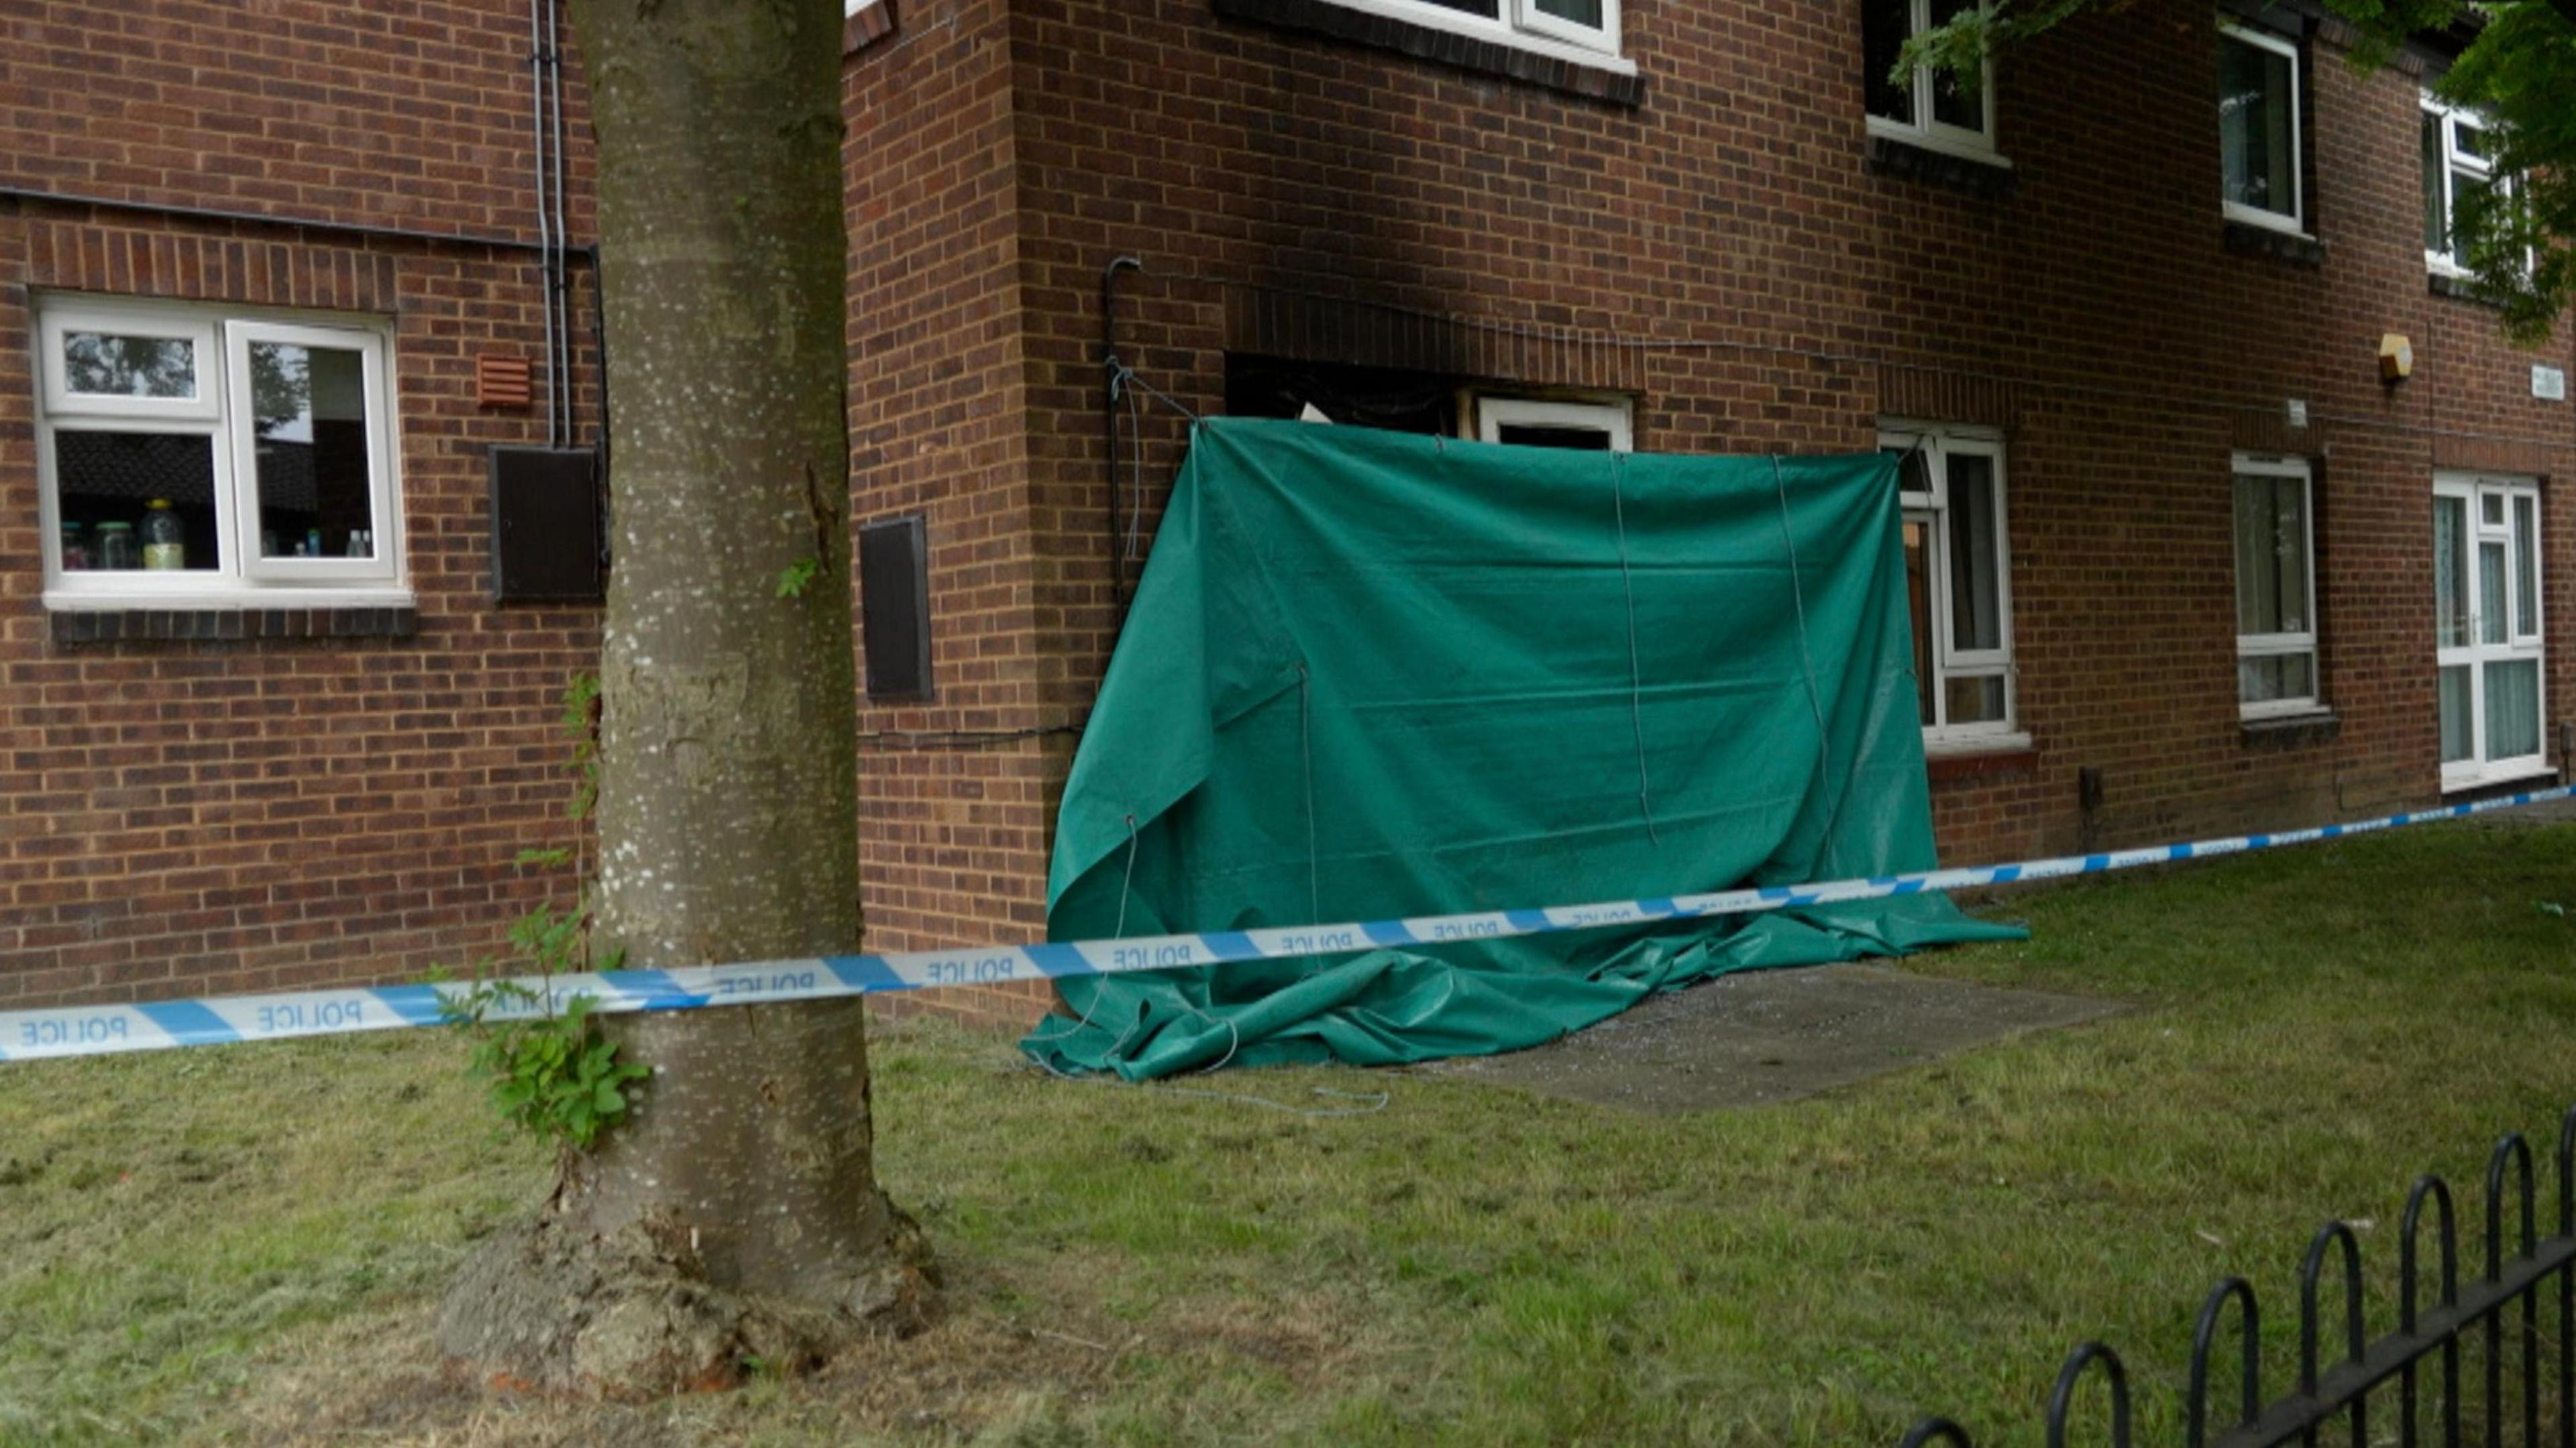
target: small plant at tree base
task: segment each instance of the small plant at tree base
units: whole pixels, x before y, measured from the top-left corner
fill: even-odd
[[[588,1150],[630,1111],[628,1087],[650,1076],[648,1068],[622,1060],[591,1017],[596,1002],[588,995],[575,995],[558,1009],[552,979],[575,963],[586,933],[587,913],[540,907],[512,925],[511,940],[521,955],[537,967],[540,986],[480,971],[467,989],[443,995],[445,1017],[474,1036],[468,1072],[487,1082],[492,1103],[508,1121],[571,1150]]]
[[[601,684],[597,675],[585,672],[572,675],[563,695],[562,727],[573,743],[573,763],[578,779],[567,813],[575,820],[586,818],[597,802],[601,712]]]
[[[777,596],[781,598],[800,597],[819,575],[821,565],[818,559],[809,557],[798,561],[780,572],[776,581]]]
[[[578,995],[558,1006],[554,977],[590,966],[590,913],[584,902],[564,911],[542,905],[513,923],[508,936],[515,953],[534,969],[537,985],[499,975],[490,960],[475,968],[465,989],[441,992],[444,1018],[473,1035],[468,1073],[487,1082],[492,1101],[505,1119],[570,1151],[585,1151],[629,1113],[629,1086],[650,1076],[648,1068],[618,1059],[618,1050],[593,1021],[594,999]],[[601,711],[600,681],[594,674],[578,673],[569,680],[563,696],[562,727],[571,741],[576,784],[567,812],[575,820],[587,817],[597,800]],[[515,860],[521,866],[553,869],[578,864],[573,847],[523,848]],[[623,962],[623,951],[613,951],[597,968],[616,970]]]

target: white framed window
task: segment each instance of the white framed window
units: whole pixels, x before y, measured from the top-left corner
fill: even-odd
[[[1620,0],[1328,0],[1344,8],[1493,41],[1631,75],[1636,67],[1621,55]]]
[[[2320,708],[2314,578],[2314,544],[2311,465],[2301,458],[2239,453],[2233,460],[2233,519],[2239,696],[2241,717],[2250,720],[2313,712]]]
[[[2458,789],[2546,773],[2543,622],[2539,487],[2531,479],[2467,474],[2436,474],[2433,499],[2434,613],[2442,787]]]
[[[47,607],[224,607],[291,597],[305,607],[406,603],[386,327],[372,320],[226,312],[206,307],[65,296],[37,301],[40,503]]]
[[[2467,277],[2468,269],[2457,253],[2453,233],[2461,199],[2470,193],[2511,186],[2509,178],[2499,178],[2494,167],[2492,123],[2478,113],[2445,104],[2426,91],[2421,98],[2422,195],[2426,262],[2430,271],[2452,277]]]
[[[1983,429],[1892,423],[1882,426],[1880,447],[1898,456],[1904,554],[1918,702],[1928,748],[2004,747],[2024,741],[2017,732],[2004,447],[2000,434]]]
[[[2218,69],[2224,208],[2227,218],[2304,235],[2303,138],[2300,93],[2301,50],[2297,44],[2280,36],[2232,24],[2220,24]]]
[[[1981,0],[1863,0],[1862,14],[1865,106],[1869,133],[1997,164],[2009,164],[1997,153],[1992,61],[1987,61],[1979,81],[1965,84],[1955,75],[1926,66],[1916,68],[1910,88],[1890,78],[1907,40],[1976,7]]]
[[[1473,399],[1477,440],[1516,445],[1627,452],[1633,450],[1633,415],[1628,400],[1570,401],[1479,395]]]

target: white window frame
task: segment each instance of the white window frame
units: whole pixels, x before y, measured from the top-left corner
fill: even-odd
[[[2224,156],[2221,167],[2223,213],[2227,219],[2307,237],[2304,188],[2305,122],[2303,103],[2304,61],[2303,48],[2292,40],[2254,28],[2223,22],[2217,28],[2221,36],[2287,57],[2290,64],[2290,144],[2289,149],[2292,210],[2286,214],[2240,203],[2224,197]]]
[[[2438,471],[2431,496],[2459,499],[2463,505],[2467,600],[2466,645],[2446,646],[2436,637],[2436,680],[2443,667],[2466,666],[2470,671],[2469,760],[2442,764],[2442,790],[2449,792],[2549,774],[2546,639],[2546,526],[2539,482],[2531,477]],[[2509,661],[2530,661],[2535,667],[2538,708],[2535,753],[2504,759],[2487,759],[2485,665]],[[2503,643],[2484,643],[2480,578],[2481,542],[2502,542],[2506,569],[2502,592],[2508,620]],[[2533,605],[2537,630],[2521,632],[2514,614],[2520,581],[2521,559],[2512,542],[2516,500],[2531,502],[2534,533],[2532,554],[2541,577],[2535,581]],[[2483,501],[2500,498],[2504,523],[2495,526],[2484,521]]]
[[[1478,394],[1474,400],[1476,440],[1492,443],[1501,442],[1501,430],[1508,425],[1597,430],[1609,435],[1611,452],[1633,451],[1633,407],[1629,399],[1572,401]]]
[[[1927,752],[1972,752],[2026,747],[2029,741],[2019,725],[2011,581],[2007,463],[2003,435],[1996,429],[1910,422],[1883,422],[1878,441],[1882,451],[1923,453],[1926,490],[1900,492],[1903,520],[1926,526],[1925,562],[1934,636],[1931,652],[1936,677],[1929,682],[1934,714],[1922,722]],[[1964,649],[1957,645],[1952,605],[1950,536],[1954,512],[1948,489],[1948,460],[1952,455],[1981,456],[1992,462],[1999,649]],[[1947,719],[1947,682],[1952,676],[2001,678],[2005,694],[2002,719],[1951,725]]]
[[[2420,93],[2421,114],[2435,119],[2439,129],[2439,176],[2446,225],[2455,222],[2457,214],[2456,181],[2463,172],[2501,186],[2510,195],[2513,189],[2512,177],[2498,177],[2491,157],[2476,157],[2459,150],[2456,129],[2464,122],[2492,137],[2496,133],[2493,121],[2479,111],[2442,102],[2428,90]],[[2425,253],[2428,272],[2462,280],[2473,274],[2459,262],[2454,250],[2447,245],[2439,250],[2427,246]]]
[[[1934,109],[1934,69],[1929,66],[1916,66],[1914,83],[1907,91],[1914,115],[1910,123],[1865,111],[1868,134],[2010,169],[2011,162],[2000,153],[1996,139],[1996,92],[1993,60],[1990,54],[1983,62],[1979,93],[1983,122],[1978,130],[1961,127],[1937,120]],[[1932,0],[1908,0],[1908,40],[1930,29]]]
[[[2243,560],[2235,556],[2235,478],[2239,476],[2292,477],[2302,484],[2301,526],[2306,598],[2302,616],[2308,626],[2304,631],[2261,634],[2236,633],[2236,660],[2306,654],[2310,662],[2310,692],[2302,697],[2256,702],[2244,701],[2241,675],[2232,670],[2242,720],[2250,721],[2323,713],[2323,678],[2316,608],[2315,495],[2312,465],[2306,458],[2239,452],[2233,456],[2228,491],[2228,526],[2231,556],[2230,618],[2235,618]]]
[[[366,607],[411,605],[402,514],[390,324],[376,319],[329,314],[253,311],[80,295],[37,298],[38,490],[44,607],[53,610],[135,608]],[[375,556],[368,559],[262,559],[258,555],[255,454],[248,390],[247,347],[255,339],[358,350],[362,356]],[[165,572],[63,569],[55,435],[58,430],[200,435],[209,439],[219,568]],[[198,397],[174,407],[176,400],[68,394],[63,385],[61,338],[78,330],[188,339],[195,343]]]
[[[1624,75],[1636,74],[1636,66],[1622,55],[1620,0],[1603,0],[1604,24],[1596,31],[1541,12],[1533,0],[1499,0],[1499,18],[1494,20],[1418,0],[1327,0],[1343,8],[1482,39]]]

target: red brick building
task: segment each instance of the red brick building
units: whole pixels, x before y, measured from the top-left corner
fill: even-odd
[[[559,695],[597,653],[596,608],[493,605],[488,467],[493,446],[592,440],[598,416],[590,360],[585,259],[564,259],[572,296],[551,323],[544,302],[554,264],[537,227],[540,163],[529,7],[500,0],[430,0],[401,6],[159,0],[135,6],[0,4],[0,945],[0,1004],[265,988],[334,977],[400,978],[495,947],[507,922],[559,886],[513,863],[520,850],[569,840]],[[565,218],[576,247],[589,239],[583,147],[564,169]],[[577,349],[568,366],[547,339],[568,317]]]
[[[1622,0],[890,0],[853,15],[846,40],[855,514],[861,525],[920,519],[927,628],[882,609],[862,746],[862,854],[872,945],[897,949],[1038,932],[1052,807],[1186,432],[1176,408],[1133,387],[1109,401],[1104,346],[1177,405],[1565,445],[1741,452],[1905,449],[1935,807],[1945,858],[1967,861],[2347,816],[2556,771],[2576,702],[2568,647],[2576,414],[2563,392],[2575,342],[2517,351],[2451,277],[2439,220],[2457,188],[2486,183],[2476,120],[2427,107],[2438,45],[2360,74],[2339,25],[2295,4],[2224,12],[2170,0],[2086,18],[2011,55],[1983,91],[1872,84],[1931,0],[1848,0],[1821,8]],[[566,837],[553,694],[596,642],[592,612],[492,603],[489,447],[548,441],[552,373],[590,379],[579,255],[568,310],[544,306],[550,229],[587,245],[577,83],[563,220],[539,231],[527,7],[456,0],[383,15],[290,0],[256,8],[156,3],[129,18],[34,4],[0,10],[11,97],[0,167],[0,877],[0,999],[394,974],[464,953],[546,887],[509,863],[522,846]],[[246,405],[190,422],[257,468],[305,439],[258,407],[252,349],[351,326],[370,434],[399,468],[358,569],[329,521],[330,563],[301,568],[236,518],[242,596],[169,612],[85,597],[58,557],[64,430],[147,428],[157,351],[126,364],[108,413],[60,390],[63,333],[105,336],[132,297],[196,303]],[[298,637],[263,638],[278,588],[346,589],[348,606],[287,611]],[[484,359],[537,359],[535,406],[493,401]],[[958,994],[946,1009],[1025,1014],[1031,998]],[[353,419],[313,402],[311,451]],[[2382,381],[2387,337],[2405,338],[2411,375]],[[576,395],[569,441],[589,440],[594,400]],[[926,636],[926,679],[890,666]]]

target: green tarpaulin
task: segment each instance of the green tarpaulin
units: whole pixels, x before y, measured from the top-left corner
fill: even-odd
[[[1930,868],[1934,855],[1912,662],[1894,461],[1886,456],[1755,458],[1594,453],[1462,443],[1353,427],[1221,418],[1200,423],[1074,765],[1060,813],[1049,887],[1051,939],[1223,930],[1667,896],[1751,884],[1791,884]],[[1732,969],[1818,963],[2017,933],[1971,920],[1937,895],[1820,909],[1062,982],[1064,1005],[1022,1044],[1050,1066],[1143,1079],[1225,1063],[1392,1063],[1529,1047],[1604,1019],[1655,991]]]

